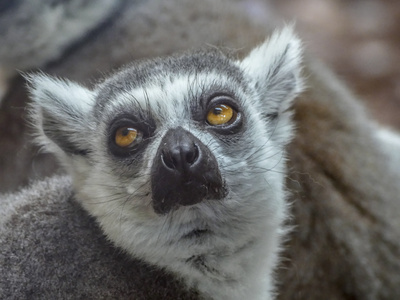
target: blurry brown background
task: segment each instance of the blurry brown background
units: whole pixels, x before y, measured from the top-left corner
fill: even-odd
[[[350,88],[359,96],[368,103],[373,115],[382,123],[388,124],[400,130],[400,1],[396,0],[272,0],[273,4],[277,6],[282,14],[289,20],[293,18],[297,19],[297,28],[310,51],[327,63]]]

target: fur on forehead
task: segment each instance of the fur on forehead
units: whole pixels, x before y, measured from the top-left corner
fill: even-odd
[[[98,120],[105,119],[113,119],[116,115],[128,113],[129,114],[143,116],[141,119],[152,118],[157,122],[167,123],[176,122],[179,126],[183,120],[192,117],[192,113],[196,114],[200,111],[205,111],[208,99],[216,94],[225,94],[231,96],[244,110],[243,100],[245,97],[246,84],[239,85],[238,82],[229,77],[214,71],[210,73],[202,73],[178,76],[174,78],[166,78],[162,84],[151,83],[146,86],[136,87],[129,90],[123,90],[107,103],[102,105],[103,117],[98,116]]]
[[[148,88],[156,86],[163,88],[165,84],[171,83],[177,79],[181,80],[186,77],[188,81],[195,82],[198,76],[202,74],[218,74],[217,78],[224,75],[236,84],[245,82],[242,70],[226,55],[221,52],[214,49],[207,49],[194,52],[187,52],[183,54],[136,62],[124,68],[100,84],[98,88],[99,91],[95,111],[97,112],[102,110],[106,103],[114,99],[120,94],[129,92],[135,90]]]

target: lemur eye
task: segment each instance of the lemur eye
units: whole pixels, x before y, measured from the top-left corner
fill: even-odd
[[[138,142],[141,137],[141,136],[140,132],[133,128],[129,127],[119,127],[115,133],[115,142],[117,146],[124,148],[131,146],[136,142]]]
[[[218,104],[214,106],[208,111],[207,118],[207,122],[211,125],[222,125],[231,123],[235,120],[237,116],[237,112],[230,106],[226,104]]]

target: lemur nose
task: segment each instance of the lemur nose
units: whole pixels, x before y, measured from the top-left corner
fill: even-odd
[[[161,155],[161,159],[165,166],[170,169],[175,170],[179,172],[184,172],[188,173],[190,171],[190,167],[195,164],[199,157],[199,149],[197,145],[192,140],[187,138],[188,137],[183,136],[178,144],[170,145],[164,145],[167,147],[163,147]]]
[[[204,199],[222,199],[226,192],[216,159],[208,147],[203,144],[200,140],[191,133],[181,127],[168,130],[162,139],[153,163],[151,171],[151,179],[153,206],[156,212],[162,214],[166,213],[180,206],[192,205],[200,202]]]

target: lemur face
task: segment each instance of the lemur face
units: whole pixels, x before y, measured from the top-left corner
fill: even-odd
[[[116,178],[126,180],[126,186],[137,192],[139,185],[151,195],[146,207],[158,214],[166,214],[182,207],[213,205],[210,201],[227,199],[230,190],[229,185],[242,185],[239,179],[231,183],[226,172],[233,172],[239,167],[245,173],[247,167],[238,153],[248,154],[249,145],[255,143],[251,127],[261,127],[260,117],[255,109],[245,105],[246,93],[252,93],[239,67],[221,55],[213,53],[197,53],[194,54],[153,61],[132,67],[106,81],[100,89],[96,101],[96,117],[103,132],[103,139],[96,142],[103,145],[102,149],[108,151],[100,151],[95,154],[102,157],[100,161],[108,161],[108,168]],[[126,87],[122,90],[114,88],[121,85]],[[250,120],[246,115],[254,115]],[[141,182],[145,176],[147,182]]]
[[[56,153],[72,175],[77,198],[91,215],[95,216],[107,236],[115,243],[134,255],[159,264],[175,258],[186,260],[210,251],[231,253],[252,242],[262,234],[275,238],[285,214],[284,191],[284,147],[290,140],[292,128],[289,109],[292,100],[301,89],[299,74],[300,43],[287,28],[253,51],[242,61],[233,60],[215,51],[194,53],[137,63],[122,69],[91,91],[74,83],[49,78],[42,75],[29,77],[34,103],[34,116],[47,148]]]
[[[104,146],[95,154],[102,157],[99,161],[108,161],[107,168],[119,181],[124,180],[126,186],[137,193],[138,189],[151,194],[144,207],[162,215],[187,205],[187,208],[224,205],[235,193],[237,198],[248,198],[254,190],[245,191],[258,179],[264,181],[263,168],[278,171],[278,166],[283,154],[281,145],[270,139],[271,134],[266,126],[257,103],[251,101],[254,93],[239,67],[226,58],[214,53],[202,53],[148,63],[142,66],[137,66],[107,81],[100,90],[96,105],[103,108],[96,109],[97,119],[105,125],[102,129],[104,139],[96,142]],[[142,82],[138,87],[131,83],[136,81],[132,76],[141,78]],[[125,86],[125,90],[115,90],[116,82]],[[225,200],[216,205],[213,200]],[[158,70],[152,75],[148,70]],[[186,70],[176,66],[188,66]],[[257,185],[266,186],[263,181]]]

